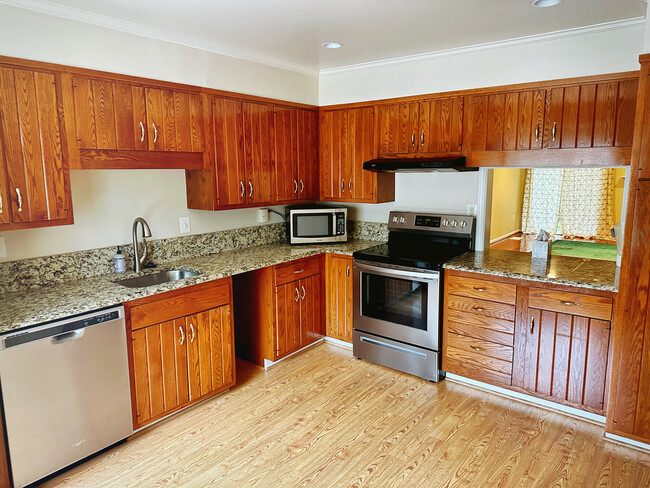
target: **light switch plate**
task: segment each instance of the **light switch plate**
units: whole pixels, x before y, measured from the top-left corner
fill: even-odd
[[[7,257],[5,242],[4,237],[0,237],[0,258],[4,258]]]
[[[179,217],[180,234],[187,234],[191,232],[190,220],[189,216],[185,216],[187,217]]]

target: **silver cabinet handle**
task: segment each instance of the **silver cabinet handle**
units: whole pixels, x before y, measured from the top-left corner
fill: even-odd
[[[141,136],[140,141],[143,142],[144,142],[145,138],[145,128],[141,120],[139,123],[141,130]]]
[[[348,181],[348,189],[350,193],[351,191],[351,187],[352,181],[350,178]]]
[[[350,267],[348,264],[346,271],[346,276],[348,276],[349,278],[350,274]]]
[[[249,188],[249,197],[252,197],[253,193],[253,186],[251,181],[248,182]]]
[[[535,316],[531,316],[530,319],[530,333],[533,333],[534,329],[535,322],[534,317]]]
[[[304,272],[305,270],[304,268],[299,270],[294,270],[294,274],[299,274]]]
[[[540,129],[539,124],[537,124],[535,130],[535,141],[538,142],[539,140]]]
[[[424,144],[424,131],[422,131],[420,138],[421,146],[424,146],[425,142]]]
[[[301,299],[305,300],[306,292],[305,287],[301,285],[302,290],[302,294]]]
[[[183,345],[185,338],[185,334],[183,328],[179,326],[180,339],[179,344],[179,345]]]
[[[294,184],[294,193],[297,194],[298,190],[298,183],[296,179],[293,180]]]
[[[481,292],[491,292],[491,290],[486,288],[478,287],[474,287],[474,290]]]
[[[297,303],[300,297],[298,288],[297,287],[295,288],[296,296],[295,300]]]
[[[0,216],[3,212],[3,203],[2,194],[0,194]]]
[[[346,180],[342,179],[341,182],[341,191],[344,192],[344,181]]]
[[[17,195],[18,201],[18,212],[22,212],[22,197],[20,191],[20,190],[17,186],[15,189]]]
[[[553,122],[552,133],[552,141],[556,142],[556,140],[557,122]]]
[[[304,191],[304,183],[302,179],[300,179],[300,193],[303,193]]]
[[[195,334],[194,328],[192,323],[190,323],[190,332],[191,330],[190,342],[194,342]]]
[[[481,307],[474,306],[473,309],[480,312],[490,312],[490,310],[485,308]]]
[[[578,306],[579,304],[575,302],[562,300],[557,300],[558,303],[569,306]]]
[[[245,189],[243,181],[240,180],[241,193],[240,196],[241,197],[243,198],[245,194]]]
[[[476,346],[470,345],[470,348],[477,351],[482,351],[485,350],[481,348]]]
[[[152,142],[156,143],[157,141],[157,136],[158,132],[156,127],[154,122],[153,124],[152,122],[152,126],[154,131],[154,141]]]
[[[411,139],[412,148],[413,147],[415,147],[415,132],[412,132]]]

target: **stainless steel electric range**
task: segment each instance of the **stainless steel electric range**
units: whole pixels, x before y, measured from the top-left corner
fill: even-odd
[[[416,375],[432,381],[438,381],[441,377],[439,366],[439,349],[441,342],[441,318],[442,264],[473,249],[475,232],[475,217],[464,215],[451,215],[392,211],[389,216],[389,237],[387,243],[354,253],[354,271],[353,352],[356,357]]]

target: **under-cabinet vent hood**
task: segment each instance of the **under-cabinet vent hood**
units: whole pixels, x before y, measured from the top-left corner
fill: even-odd
[[[397,159],[391,158],[370,160],[363,163],[363,169],[376,172],[441,172],[464,171],[478,171],[477,167],[466,167],[466,156],[457,156],[459,157],[439,158],[407,158]]]

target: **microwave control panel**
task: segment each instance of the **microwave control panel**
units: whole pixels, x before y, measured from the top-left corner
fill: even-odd
[[[335,235],[345,235],[346,233],[346,225],[345,212],[337,212],[335,215],[336,224],[335,225]]]

